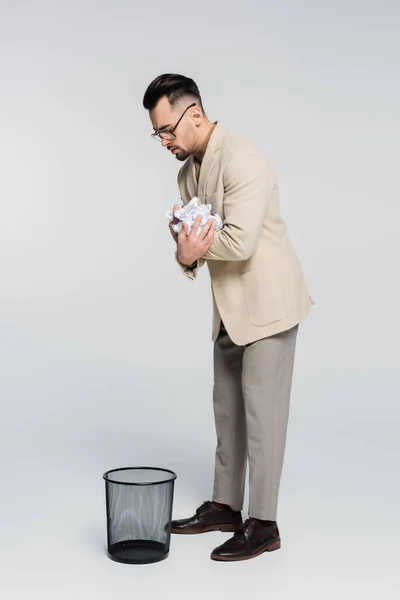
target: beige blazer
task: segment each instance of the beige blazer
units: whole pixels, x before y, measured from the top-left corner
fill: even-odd
[[[300,263],[288,236],[285,224],[280,214],[277,178],[267,156],[250,141],[229,131],[218,123],[211,136],[202,162],[198,183],[196,179],[193,158],[189,157],[180,170],[178,176],[178,184],[182,201],[185,205],[195,196],[212,204],[212,213],[218,213],[225,222],[224,228],[215,234],[213,244],[194,269],[180,265],[184,274],[191,280],[195,279],[199,268],[206,262],[210,273],[213,302],[213,319],[212,340],[216,341],[222,320],[231,339],[236,345],[244,345],[291,328],[306,318],[313,301],[308,292]]]

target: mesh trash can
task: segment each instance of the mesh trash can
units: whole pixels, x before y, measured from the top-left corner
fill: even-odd
[[[176,474],[166,469],[147,467],[130,467],[110,470],[103,474],[105,482],[107,522],[107,534],[108,556],[114,561],[132,564],[154,563],[167,558],[169,553],[174,486]]]

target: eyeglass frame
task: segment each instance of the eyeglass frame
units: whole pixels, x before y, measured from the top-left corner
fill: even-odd
[[[165,139],[169,141],[174,141],[172,140],[176,139],[176,135],[173,133],[176,129],[186,113],[189,109],[197,105],[197,103],[193,103],[187,107],[173,128],[169,130],[161,131],[163,132],[155,131],[154,133],[150,134],[153,139],[162,143],[163,139]],[[162,138],[163,134],[167,134],[168,136],[172,135],[174,137],[168,138]]]

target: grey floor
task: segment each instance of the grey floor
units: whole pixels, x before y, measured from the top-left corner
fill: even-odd
[[[214,533],[187,537],[173,536],[169,558],[158,564],[133,567],[112,562],[106,555],[104,484],[101,473],[110,468],[138,464],[150,464],[174,469],[178,475],[175,491],[174,517],[189,516],[198,504],[207,499],[211,488],[214,435],[210,403],[198,403],[210,384],[205,376],[196,390],[188,394],[181,390],[165,402],[158,394],[156,419],[153,413],[157,386],[173,389],[171,374],[161,373],[157,381],[142,371],[142,387],[150,394],[139,410],[138,377],[118,380],[103,370],[75,374],[69,381],[55,380],[40,397],[39,375],[32,389],[31,405],[10,402],[2,434],[1,551],[1,596],[8,600],[27,598],[56,599],[86,598],[95,600],[126,597],[211,598],[243,597],[256,591],[265,597],[325,599],[377,597],[387,599],[398,598],[399,578],[399,535],[398,421],[386,418],[398,395],[393,374],[380,372],[372,373],[296,372],[285,466],[282,482],[280,506],[281,550],[242,563],[222,564],[209,560],[210,551],[230,534]],[[185,399],[192,406],[178,412],[172,403]],[[194,409],[199,423],[197,430],[189,429]],[[383,380],[388,393],[382,396]],[[24,387],[26,380],[14,386]]]

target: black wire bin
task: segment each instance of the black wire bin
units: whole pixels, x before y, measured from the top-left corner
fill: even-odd
[[[172,471],[166,469],[149,467],[129,467],[110,470],[103,474],[105,482],[107,522],[107,544],[108,556],[113,560],[124,563],[137,564],[154,563],[167,558],[170,548],[172,510],[173,504],[174,485],[177,475]]]

